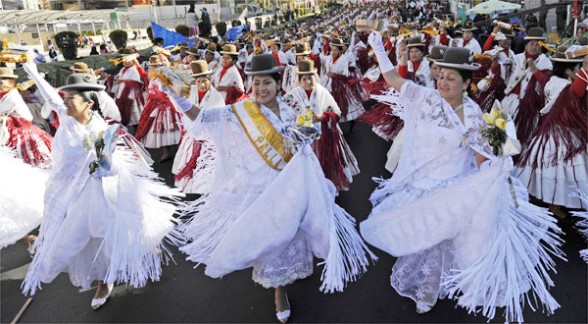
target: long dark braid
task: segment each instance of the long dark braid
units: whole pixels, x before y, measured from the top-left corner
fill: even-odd
[[[99,95],[97,91],[89,90],[87,91],[82,91],[81,90],[80,95],[85,101],[91,100],[95,103],[92,106],[91,110],[96,113],[101,117],[104,118],[104,117],[101,110],[99,100]]]

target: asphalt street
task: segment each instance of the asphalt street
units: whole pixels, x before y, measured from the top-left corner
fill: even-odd
[[[273,292],[253,283],[250,269],[233,273],[219,280],[205,276],[203,267],[196,268],[174,249],[175,264],[165,266],[160,282],[151,282],[143,289],[134,289],[122,285],[115,287],[111,298],[99,311],[93,311],[89,306],[95,290],[82,291],[72,286],[67,275],[61,274],[53,283],[43,285],[19,320],[24,323],[73,322],[241,322],[276,322],[273,299]],[[317,265],[313,276],[286,287],[293,312],[289,322],[340,322],[403,323],[407,322],[448,323],[485,323],[487,318],[470,314],[450,300],[440,300],[431,312],[423,315],[416,314],[414,302],[398,295],[390,285],[390,274],[395,258],[375,249],[379,259],[360,280],[349,285],[343,293],[325,294],[319,292],[321,267]],[[578,255],[579,250],[587,246],[571,224],[561,224],[566,235],[564,248],[568,261],[557,260],[557,274],[553,274],[555,286],[551,291],[562,307],[549,317],[538,308],[535,312],[527,305],[524,319],[530,323],[587,323],[587,266]],[[368,198],[376,186],[372,177],[390,177],[384,168],[386,153],[390,145],[373,134],[368,126],[358,123],[352,133],[347,133],[348,125],[343,125],[346,137],[360,164],[361,174],[355,177],[350,191],[341,193],[336,201],[360,221],[366,218],[371,208]],[[17,244],[1,250],[0,303],[0,317],[2,324],[11,322],[28,299],[21,293],[20,286],[31,260],[24,246]],[[154,165],[168,184],[172,184],[171,162]],[[502,312],[498,311],[494,323],[504,322]],[[158,160],[160,152],[153,151],[154,159]]]

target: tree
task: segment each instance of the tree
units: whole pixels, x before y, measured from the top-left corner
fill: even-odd
[[[215,24],[216,30],[218,34],[221,38],[225,35],[227,30],[227,26],[225,22],[219,22]]]
[[[127,43],[127,39],[128,37],[126,31],[120,30],[114,30],[110,32],[109,36],[111,40],[117,49],[118,50],[123,49],[126,47]]]
[[[77,59],[77,46],[78,48],[77,40],[79,35],[77,33],[70,31],[65,31],[58,33],[54,36],[57,47],[60,49],[63,55],[66,60],[73,60]]]
[[[180,34],[181,34],[186,37],[190,37],[189,36],[190,31],[188,26],[182,24],[175,26],[175,31]]]

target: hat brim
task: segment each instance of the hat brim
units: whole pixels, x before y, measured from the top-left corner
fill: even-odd
[[[300,53],[296,53],[293,55],[298,56],[306,56],[310,54],[311,52],[312,51],[308,51],[306,52]]]
[[[524,40],[545,40],[545,37],[541,37],[529,36],[530,37],[525,37]]]
[[[429,56],[431,55],[427,55],[426,57],[425,55],[425,59],[429,60],[428,61],[437,63],[442,61],[442,58],[438,59],[434,59]]]
[[[549,59],[552,61],[558,62],[571,63],[576,63],[583,62],[583,57],[575,58],[571,59],[563,58],[553,58],[553,57]]]
[[[295,74],[302,75],[308,75],[315,74],[317,73],[317,69],[316,68],[310,71],[302,71],[302,72],[297,68],[295,72],[297,73]]]
[[[465,31],[471,31],[478,30],[478,28],[476,27],[472,27],[474,28],[463,28],[460,30]]]
[[[478,70],[481,66],[481,65],[477,63],[469,64],[461,64],[449,63],[445,63],[441,61],[440,61],[435,63],[438,65],[438,66],[452,68],[460,70],[474,71]]]
[[[220,51],[221,54],[233,55],[237,56],[240,54],[237,52],[230,52]]]
[[[194,78],[197,78],[201,76],[205,76],[213,74],[212,73],[212,71],[206,71],[208,72],[203,72],[195,74],[192,74],[193,79]]]
[[[268,75],[281,72],[283,69],[284,71],[284,67],[280,66],[279,66],[272,68],[273,69],[258,71],[253,71],[249,69],[245,69],[244,72],[247,75],[257,75],[264,74]]]
[[[335,44],[331,43],[331,44],[328,45],[330,46],[339,47],[343,47],[347,45],[349,45],[344,43],[339,44]]]
[[[407,48],[414,47],[424,47],[427,45],[422,43],[417,43],[415,44],[407,44],[406,46]]]
[[[163,63],[147,63],[147,65],[152,66],[163,66]]]
[[[66,90],[88,90],[101,91],[106,89],[106,87],[102,85],[96,84],[97,85],[85,84],[69,84],[71,85],[67,85],[57,88],[61,91]]]
[[[0,79],[18,79],[18,75],[0,75]]]

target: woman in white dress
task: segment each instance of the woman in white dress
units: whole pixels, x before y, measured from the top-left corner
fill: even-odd
[[[179,143],[181,134],[181,116],[165,93],[161,89],[163,85],[167,80],[162,81],[159,76],[160,72],[159,69],[165,68],[169,69],[169,67],[164,65],[160,54],[151,56],[148,64],[150,68],[150,79],[147,91],[147,99],[144,107],[141,113],[136,131],[134,135],[137,140],[141,141],[146,148],[151,148],[156,149],[161,147],[163,152],[159,162],[162,163],[172,160],[171,148]]]
[[[197,140],[188,133],[184,132],[176,155],[172,169],[172,173],[175,174],[175,186],[185,193],[194,193],[203,194],[210,191],[210,182],[213,169],[212,164],[214,149],[211,144],[205,141]],[[207,62],[203,60],[199,60],[191,62],[192,75],[195,83],[191,85],[189,101],[201,109],[210,109],[224,107],[225,105],[223,97],[212,85],[210,76],[212,72],[208,68]]]
[[[352,78],[349,69],[349,63],[347,58],[343,52],[344,45],[341,39],[335,38],[330,42],[331,54],[327,56],[321,56],[321,73],[320,82],[333,96],[342,112],[341,118],[341,122],[353,121],[365,112],[360,98],[349,82]]]
[[[97,84],[95,77],[88,74],[72,74],[60,90],[66,93],[64,99],[39,75],[34,64],[26,63],[23,68],[35,82],[44,99],[59,114],[60,124],[53,141],[53,164],[44,195],[44,215],[38,238],[33,245],[35,255],[22,286],[24,294],[34,294],[41,284],[51,282],[62,272],[67,272],[73,285],[87,289],[96,281],[98,286],[90,307],[97,309],[105,303],[116,282],[127,283],[135,287],[143,287],[149,279],[157,281],[161,274],[161,263],[170,254],[162,242],[178,243],[178,235],[174,227],[175,204],[171,203],[179,193],[165,186],[151,169],[138,162],[133,152],[118,144],[117,131],[118,125],[108,126],[98,113],[98,93],[105,87]]]
[[[271,54],[255,55],[246,73],[253,76],[253,99],[216,109],[201,109],[171,89],[166,90],[193,123],[187,127],[192,136],[212,142],[216,150],[214,179],[210,193],[189,204],[184,215],[188,220],[182,229],[189,243],[181,248],[191,261],[206,265],[206,274],[216,279],[237,270],[253,267],[253,280],[266,288],[275,288],[276,315],[279,321],[286,322],[291,314],[284,286],[313,274],[313,255],[325,260],[321,290],[330,292],[343,290],[346,281],[353,281],[368,266],[370,253],[355,230],[353,218],[334,203],[335,188],[324,176],[309,143],[313,138],[306,139],[305,133],[292,129],[297,117],[294,111],[277,96],[280,90],[280,72],[283,68],[279,67]]]
[[[212,79],[213,86],[221,93],[226,104],[232,104],[242,100],[245,98],[244,85],[243,80],[236,65],[235,65],[238,60],[238,53],[235,44],[225,44],[220,52],[222,54],[221,61],[221,67],[214,72]]]
[[[457,304],[473,312],[482,310],[482,314],[490,319],[494,317],[497,307],[505,307],[506,321],[522,321],[523,305],[530,299],[542,304],[549,314],[559,307],[547,289],[552,283],[547,273],[555,266],[548,252],[561,255],[558,245],[562,243],[555,233],[559,231],[553,218],[545,210],[528,203],[528,194],[521,184],[508,176],[513,163],[510,157],[495,157],[482,131],[485,125],[479,106],[463,93],[471,83],[472,72],[480,66],[471,62],[473,57],[468,49],[448,48],[442,62],[436,62],[441,68],[436,90],[420,86],[399,77],[386,55],[379,33],[372,32],[369,39],[387,83],[400,93],[390,101],[395,101],[394,112],[404,120],[404,143],[398,166],[390,180],[382,180],[370,198],[374,206],[367,220],[361,223],[361,232],[366,241],[398,258],[392,270],[391,284],[399,294],[415,300],[417,313],[429,312],[439,299],[448,296],[457,300]]]
[[[300,60],[295,71],[299,80],[299,86],[288,92],[284,97],[284,101],[300,116],[312,110],[313,118],[321,132],[321,137],[313,142],[313,149],[327,178],[332,181],[338,191],[348,190],[355,175],[359,174],[359,167],[356,159],[345,139],[338,124],[341,114],[340,110],[332,95],[317,82],[317,71],[314,67],[314,62],[309,60]]]
[[[527,188],[530,194],[548,204],[551,211],[560,219],[570,219],[563,208],[584,209],[588,208],[578,196],[574,194],[578,189],[588,193],[588,122],[585,115],[588,113],[586,91],[588,84],[588,56],[573,58],[566,58],[564,53],[575,51],[577,47],[560,46],[555,54],[551,58],[553,64],[553,74],[545,86],[545,106],[540,110],[541,116],[539,128],[529,144],[524,147],[517,165],[516,175]]]

